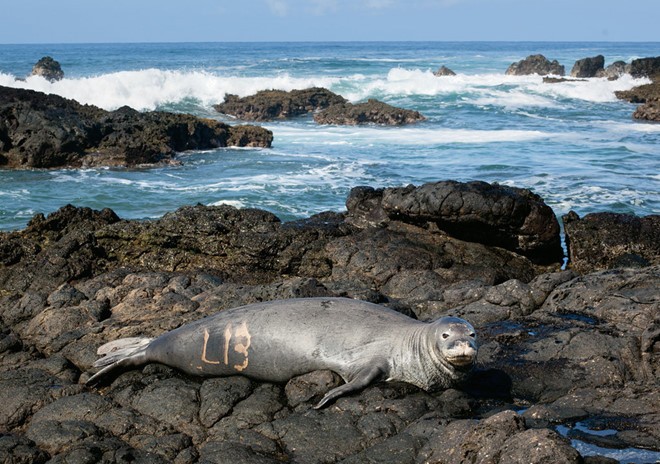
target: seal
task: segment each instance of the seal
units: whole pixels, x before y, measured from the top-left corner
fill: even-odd
[[[343,298],[302,298],[266,302],[229,309],[169,331],[156,338],[127,338],[106,343],[98,349],[99,358],[93,366],[103,368],[86,382],[91,386],[98,385],[127,369],[154,362],[176,368],[188,374],[200,376],[218,376],[243,375],[260,381],[285,382],[293,377],[316,370],[329,369],[343,378],[345,383],[329,391],[314,408],[321,408],[342,395],[360,390],[375,381],[403,381],[427,390],[450,387],[465,379],[477,357],[476,331],[467,321],[454,317],[444,317],[429,323],[419,321],[382,306],[362,301]]]

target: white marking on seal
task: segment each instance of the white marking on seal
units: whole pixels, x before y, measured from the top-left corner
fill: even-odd
[[[244,361],[240,364],[237,364],[233,366],[237,371],[242,371],[247,367],[249,362],[248,355],[248,350],[250,346],[251,342],[251,336],[248,330],[247,324],[244,320],[234,333],[234,336],[239,337],[244,337],[244,343],[236,343],[234,346],[234,350],[239,353],[244,355],[245,357]]]
[[[229,364],[228,357],[228,353],[230,340],[232,335],[232,326],[229,322],[225,328],[224,335],[225,342],[224,343],[224,364],[227,365]]]
[[[230,322],[225,326],[224,334],[223,359],[224,365],[229,365],[229,349],[232,337],[238,339],[233,346],[234,351],[244,356],[244,359],[241,363],[231,366],[236,370],[240,372],[247,368],[249,363],[248,351],[251,344],[251,336],[246,322],[242,322],[235,330],[233,326]],[[207,357],[207,348],[210,336],[208,330],[204,328],[204,339],[201,358],[202,362],[215,365],[220,364],[220,361],[209,360]]]
[[[204,340],[201,359],[203,363],[212,364],[220,364],[220,361],[214,361],[208,360],[206,356],[208,340],[209,340],[209,333],[207,329],[204,329]]]

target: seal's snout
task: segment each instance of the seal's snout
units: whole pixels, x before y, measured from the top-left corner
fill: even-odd
[[[455,366],[467,366],[472,364],[476,361],[477,353],[477,348],[472,340],[456,340],[452,345],[445,350],[445,356],[448,362]]]

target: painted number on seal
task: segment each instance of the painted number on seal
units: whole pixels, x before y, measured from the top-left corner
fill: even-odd
[[[207,357],[207,348],[210,336],[208,330],[204,328],[204,339],[201,358],[202,362],[209,364],[220,364],[221,362],[225,365],[229,365],[229,355],[230,347],[232,347],[233,351],[243,356],[243,361],[231,367],[240,372],[247,368],[249,363],[248,352],[251,342],[251,335],[248,330],[247,323],[243,322],[235,328],[230,322],[226,325],[223,336],[224,340],[223,347],[223,356],[222,361],[218,360],[209,360]]]

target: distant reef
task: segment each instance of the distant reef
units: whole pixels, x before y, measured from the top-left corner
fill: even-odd
[[[33,66],[32,70],[31,75],[37,75],[43,77],[51,82],[58,81],[64,78],[64,73],[59,62],[49,56],[44,56]]]
[[[245,121],[268,121],[295,117],[321,110],[333,105],[346,103],[346,99],[326,89],[315,87],[306,89],[289,91],[277,90],[268,90],[260,91],[253,95],[242,98],[232,94],[225,94],[224,102],[213,106],[218,112],[232,116]]]
[[[616,79],[625,74],[629,74],[635,78],[652,77],[660,74],[660,57],[651,57],[632,60],[629,64],[622,61],[616,61],[605,67],[605,58],[602,54],[577,60],[571,69],[570,76],[576,78],[605,77],[609,79]],[[542,54],[534,54],[510,65],[506,72],[507,75],[529,75],[536,74],[544,76],[550,75],[565,76],[565,67],[556,60],[551,61]]]
[[[615,92],[617,98],[640,104],[631,117],[636,120],[654,122],[660,122],[660,57],[650,57],[632,60],[630,64],[618,60],[605,67],[605,59],[603,55],[577,60],[573,66],[570,73],[571,79],[552,77],[546,77],[549,75],[564,76],[565,68],[555,60],[551,61],[542,55],[531,55],[524,59],[511,65],[506,72],[507,75],[525,75],[536,74],[545,76],[542,82],[551,84],[572,81],[577,81],[583,78],[604,77],[611,80],[617,79],[623,75],[628,74],[636,78],[648,78],[653,81],[649,84],[642,85],[629,90]]]
[[[349,102],[343,97],[323,88],[311,88],[309,89],[287,91],[275,90],[260,91],[255,94],[241,98],[232,94],[225,95],[225,102],[214,106],[217,111],[246,121],[266,121],[291,118],[307,114],[314,113],[314,120],[320,124],[351,125],[371,124],[382,125],[401,125],[414,123],[426,119],[419,112],[395,107],[380,101],[370,99],[366,102],[355,104]]]
[[[58,96],[34,91],[0,86],[0,167],[17,169],[71,167],[112,166],[131,167],[175,162],[175,153],[189,150],[208,149],[231,146],[250,147],[271,147],[273,133],[256,125],[231,126],[215,120],[196,117],[191,115],[162,112],[139,112],[126,106],[114,111],[108,111]]]
[[[617,98],[641,104],[633,114],[633,118],[641,121],[660,122],[660,57],[632,61],[631,74],[634,72],[637,76],[651,78],[652,82],[648,84],[641,85],[627,91],[619,91],[615,92]]]

